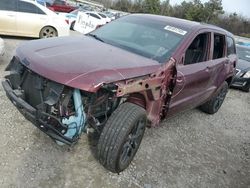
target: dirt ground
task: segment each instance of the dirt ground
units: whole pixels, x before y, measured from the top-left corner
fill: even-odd
[[[130,167],[119,175],[108,172],[98,163],[94,156],[96,149],[95,144],[84,134],[78,144],[72,148],[58,146],[47,136],[29,122],[18,112],[5,95],[2,86],[0,86],[0,188],[10,187],[27,188],[31,187],[52,188],[76,188],[105,187],[109,188],[128,187],[151,188],[194,187],[201,188],[205,187],[218,188],[226,187],[235,188],[245,188],[250,187],[250,94],[235,90],[230,90],[222,107],[216,115],[208,115],[196,109],[190,110],[162,122],[160,127],[147,129],[140,148]],[[30,39],[25,38],[1,37],[5,40],[6,48],[6,54],[0,58],[0,81],[4,75],[4,69],[13,55],[16,47],[20,43]]]

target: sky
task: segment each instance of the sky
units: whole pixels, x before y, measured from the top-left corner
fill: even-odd
[[[250,18],[250,0],[222,0],[223,9],[225,12],[232,13],[236,12],[236,13],[245,17]],[[172,5],[176,4],[180,4],[183,0],[170,0],[170,4]],[[201,0],[202,3],[209,1],[207,0]],[[187,0],[185,1],[189,1],[191,0]]]

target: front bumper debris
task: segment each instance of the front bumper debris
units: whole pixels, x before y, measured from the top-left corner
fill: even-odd
[[[63,127],[65,127],[66,126],[62,124],[60,120],[52,116],[51,115],[36,109],[29,104],[25,101],[22,98],[19,94],[18,90],[16,90],[12,89],[8,81],[6,80],[2,82],[2,85],[5,91],[7,96],[11,101],[17,108],[25,117],[27,120],[31,121],[34,125],[53,139],[66,144],[71,145],[75,143],[78,139],[80,137],[74,137],[70,138],[66,136],[61,132],[57,130],[54,126],[44,121],[45,117],[50,118],[52,118]]]

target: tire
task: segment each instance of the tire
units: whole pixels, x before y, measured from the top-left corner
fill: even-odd
[[[75,31],[74,30],[75,21],[73,21],[70,26],[70,30],[71,30]]]
[[[225,98],[228,91],[228,84],[225,80],[219,92],[211,99],[207,102],[200,106],[200,109],[204,112],[209,114],[213,114],[217,112],[221,106]]]
[[[54,28],[50,26],[45,26],[47,27],[42,28],[39,34],[39,38],[44,38],[57,37],[58,35],[58,34],[55,28]]]
[[[98,158],[100,162],[104,167],[112,172],[118,173],[122,171],[128,167],[135,155],[140,145],[143,136],[145,131],[146,123],[146,114],[145,110],[141,107],[132,103],[127,102],[120,105],[113,113],[108,120],[102,131],[98,144],[97,149],[98,147]]]

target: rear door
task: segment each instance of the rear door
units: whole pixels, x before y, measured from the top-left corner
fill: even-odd
[[[0,33],[5,34],[15,34],[16,32],[16,9],[17,1],[15,0],[0,0]]]
[[[210,90],[212,91],[216,91],[217,88],[221,86],[221,85],[225,80],[226,77],[227,79],[227,74],[229,71],[230,65],[230,61],[228,57],[226,57],[226,39],[224,34],[217,33],[213,33],[212,35],[213,47],[212,59],[213,65],[210,70],[212,79],[212,83],[210,86]]]
[[[209,90],[211,83],[211,74],[210,72],[213,65],[209,59],[210,55],[211,47],[211,32],[206,32],[204,33],[199,33],[190,43],[190,44],[185,51],[185,55],[183,57],[177,65],[177,73],[176,86],[175,86],[170,105],[170,109],[169,114],[171,114],[190,108],[194,107],[198,105],[207,98],[208,98],[210,94]]]
[[[47,22],[48,21],[48,17],[40,8],[33,4],[28,2],[22,1],[18,1],[17,11],[18,9],[17,18],[17,32],[22,35],[29,36],[38,37],[41,29]]]

